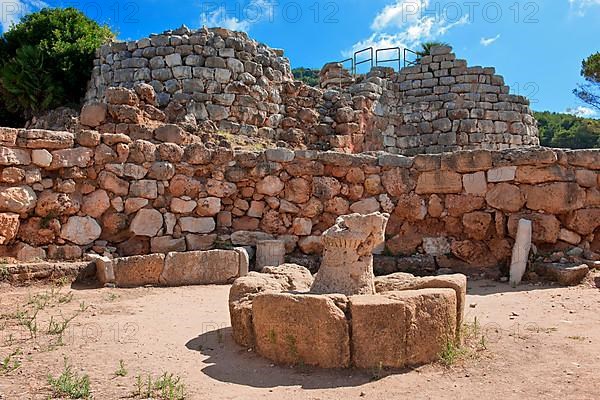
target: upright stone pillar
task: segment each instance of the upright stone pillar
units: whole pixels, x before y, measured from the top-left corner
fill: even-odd
[[[346,295],[360,295],[375,294],[372,253],[374,248],[385,241],[385,229],[390,215],[377,212],[368,215],[354,214],[338,217],[335,225],[324,232],[322,236],[322,242],[324,247],[321,265],[311,289],[312,293],[322,294],[329,293],[338,293]]]
[[[280,240],[263,240],[257,242],[256,257],[256,269],[260,271],[264,266],[278,266],[285,263],[285,243]]]
[[[520,219],[518,225],[517,232],[513,249],[510,270],[510,283],[512,286],[516,286],[521,283],[522,278],[526,270],[529,254],[531,248],[532,232],[532,221],[525,219]]]

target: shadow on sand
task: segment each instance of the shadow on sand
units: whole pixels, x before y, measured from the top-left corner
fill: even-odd
[[[298,386],[304,389],[321,389],[360,386],[394,373],[403,373],[411,370],[399,371],[365,371],[353,369],[341,369],[329,370],[303,366],[295,366],[291,367],[277,366],[253,352],[245,350],[233,341],[230,327],[207,332],[187,342],[186,346],[189,350],[198,351],[209,358],[203,361],[207,365],[201,371],[215,380],[259,388],[273,388],[281,386]]]

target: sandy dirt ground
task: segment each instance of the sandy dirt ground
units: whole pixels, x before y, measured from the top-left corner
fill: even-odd
[[[506,284],[488,281],[470,281],[466,309],[466,322],[472,325],[476,318],[483,338],[479,344],[480,350],[469,353],[450,367],[436,364],[400,371],[321,370],[302,367],[279,367],[239,347],[231,339],[227,302],[228,286],[120,289],[93,289],[65,286],[58,291],[50,285],[17,288],[6,286],[0,287],[0,363],[11,353],[17,353],[0,372],[0,399],[54,399],[48,381],[48,374],[59,375],[63,369],[65,356],[77,373],[90,375],[93,399],[135,398],[137,376],[157,376],[165,372],[180,376],[185,385],[186,399],[312,399],[548,399],[600,399],[598,379],[600,358],[600,278],[591,277],[586,284],[571,288],[527,284],[513,290]],[[32,339],[30,330],[17,321],[32,321],[32,315],[23,311],[38,308],[36,338]],[[61,334],[50,334],[50,317],[55,327],[75,316]],[[115,376],[122,359],[128,375]],[[21,365],[12,371],[15,360]]]

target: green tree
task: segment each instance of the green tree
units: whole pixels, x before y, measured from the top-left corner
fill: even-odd
[[[320,70],[301,67],[299,68],[291,69],[295,79],[301,81],[310,86],[314,87],[318,87],[320,82],[319,77]]]
[[[538,122],[540,141],[542,146],[551,147],[580,149],[587,148],[600,148],[600,121],[592,119],[582,118],[569,114],[554,113],[546,112],[536,112],[535,116]]]
[[[584,78],[586,82],[585,84],[580,84],[573,92],[579,99],[591,106],[600,111],[600,53],[596,53],[583,60],[582,63],[581,74]]]
[[[0,71],[1,101],[13,112],[17,111],[29,116],[59,105],[77,105],[84,94],[91,72],[96,49],[115,36],[107,26],[101,26],[76,9],[70,8],[45,8],[38,12],[27,15],[17,24],[12,26],[0,39]],[[23,81],[30,78],[35,74],[35,79],[31,82]],[[16,92],[20,95],[18,99],[12,99]],[[39,87],[49,82],[51,87]]]
[[[8,111],[14,113],[21,111],[35,115],[42,111],[59,105],[64,95],[62,87],[53,82],[52,77],[46,71],[47,65],[42,51],[36,47],[26,45],[17,49],[16,54],[10,61],[6,63],[0,71],[0,77],[5,105]]]

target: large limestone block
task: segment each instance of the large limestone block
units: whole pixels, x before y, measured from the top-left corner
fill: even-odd
[[[84,217],[75,216],[71,216],[61,230],[61,238],[79,245],[86,245],[92,243],[101,236],[101,228],[97,221],[93,218],[88,216]]]
[[[162,215],[158,210],[150,209],[143,209],[138,211],[136,215],[132,221],[130,227],[130,231],[136,235],[141,236],[145,236],[152,237],[156,236],[163,225],[163,219]]]
[[[322,238],[324,249],[322,262],[311,291],[313,293],[339,293],[347,295],[358,294],[371,294],[375,293],[373,269],[373,258],[372,253],[374,249],[385,241],[384,235],[387,222],[390,214],[374,213],[369,215],[351,214],[337,218],[335,225],[324,232]]]
[[[520,219],[526,219],[532,221],[532,239],[534,243],[556,243],[560,230],[560,222],[554,215],[550,215],[538,213],[532,213],[522,212],[524,213],[512,214],[508,219],[507,226],[509,235],[514,238],[516,237],[518,224]]]
[[[295,264],[284,264],[277,266],[267,266],[262,269],[260,273],[285,277],[287,280],[287,284],[285,290],[303,292],[308,291],[314,282],[314,278],[308,269],[302,266]]]
[[[85,147],[77,147],[79,148],[57,150],[52,152],[52,162],[46,169],[53,170],[64,168],[77,167],[83,168],[87,167],[90,163],[94,154],[93,150]]]
[[[231,282],[238,276],[240,264],[239,254],[235,251],[231,250],[211,250],[209,251],[196,251],[181,253],[174,252],[167,254],[165,261],[165,266],[160,278],[160,284],[167,286],[197,285],[208,284],[225,284]]]
[[[29,165],[31,162],[31,158],[29,152],[25,150],[21,149],[17,149],[0,146],[0,165],[4,166],[17,165]]]
[[[455,290],[456,300],[456,312],[457,316],[456,321],[456,332],[458,337],[462,325],[467,288],[467,277],[462,274],[457,274],[421,277],[416,277],[407,273],[396,273],[375,278],[376,293],[383,293],[395,291],[448,288]]]
[[[416,188],[415,190],[417,194],[439,194],[444,193],[448,194],[455,193],[461,193],[463,187],[461,175],[455,172],[442,170],[436,171],[424,172],[419,175]]]
[[[436,361],[445,345],[454,340],[456,333],[456,295],[454,289],[423,289],[392,292],[376,295],[350,297],[350,304],[352,339],[352,359],[355,367],[370,368],[387,367],[400,368],[410,365],[417,365]]]
[[[44,130],[42,129],[30,129],[19,131],[19,136],[17,140],[17,146],[33,149],[65,149],[73,147],[74,143],[74,134],[69,132]]]
[[[350,365],[350,342],[348,322],[343,311],[336,304],[333,299],[326,295],[315,295],[280,293],[265,293],[255,297],[252,307],[252,318],[256,340],[256,351],[261,355],[277,363],[286,364],[299,364],[312,365],[324,368],[342,368]],[[337,301],[345,304],[346,300],[345,296],[338,296]]]
[[[18,213],[23,213],[27,212],[35,207],[37,201],[37,197],[34,191],[28,186],[22,186],[20,187],[12,187],[0,188],[0,211],[4,211]]]
[[[137,287],[147,285],[159,285],[159,278],[163,270],[165,259],[165,254],[153,254],[151,255],[144,255],[120,258],[114,259],[112,263],[114,276],[116,285],[120,287]]]
[[[313,278],[309,270],[301,266],[293,264],[285,264],[277,267],[264,267],[261,273],[251,272],[246,276],[236,279],[229,292],[229,307],[233,338],[239,345],[250,348],[255,346],[254,328],[252,322],[252,301],[257,294],[269,292],[278,293],[285,291],[294,291],[305,292],[309,290],[313,282]]]
[[[485,198],[489,206],[508,212],[518,212],[525,204],[526,200],[523,194],[520,190],[518,186],[507,183],[501,183],[496,185],[486,194]]]
[[[594,232],[600,225],[600,208],[592,208],[588,209],[584,209],[578,210],[568,214],[565,221],[565,225],[569,228],[582,235],[588,235]]]
[[[527,200],[527,208],[536,211],[543,211],[550,214],[563,214],[583,207],[585,203],[586,191],[576,183],[556,182],[558,183],[552,183],[525,187],[525,193]]]

